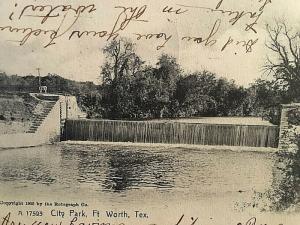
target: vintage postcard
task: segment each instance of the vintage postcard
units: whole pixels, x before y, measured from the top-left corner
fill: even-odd
[[[1,0],[0,6],[0,225],[233,225],[300,225],[300,71],[300,2],[296,0],[112,0]]]

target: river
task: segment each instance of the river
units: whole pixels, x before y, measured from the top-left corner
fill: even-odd
[[[55,200],[64,201],[77,200],[105,204],[115,207],[124,206],[155,207],[159,206],[166,209],[175,204],[184,210],[192,205],[204,210],[211,206],[215,211],[227,209],[232,212],[241,212],[254,209],[258,212],[263,210],[280,211],[297,208],[297,195],[298,187],[295,183],[299,177],[295,168],[295,162],[286,156],[281,156],[272,152],[262,152],[195,149],[168,145],[164,146],[151,146],[91,145],[82,145],[63,143],[32,148],[20,149],[13,149],[0,151],[0,191],[2,199],[12,199],[25,200],[29,198],[40,200]],[[287,190],[291,195],[284,194]],[[283,159],[289,160],[287,164]],[[294,169],[291,174],[290,167]]]

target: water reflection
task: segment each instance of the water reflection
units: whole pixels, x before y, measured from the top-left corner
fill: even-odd
[[[216,150],[198,150],[168,147],[130,147],[102,145],[98,146],[92,145],[79,145],[57,144],[59,145],[45,146],[35,148],[0,151],[0,191],[7,196],[12,191],[12,197],[17,194],[26,196],[33,193],[41,193],[50,198],[54,196],[65,196],[71,198],[78,195],[83,198],[97,198],[103,200],[108,199],[112,202],[131,202],[143,200],[160,203],[162,199],[175,202],[179,200],[183,202],[198,201],[205,198],[220,199],[227,197],[230,205],[234,201],[241,201],[253,197],[253,191],[263,193],[274,184],[273,168],[279,158],[270,153],[244,152],[236,152]],[[279,180],[278,176],[274,178]]]
[[[113,151],[106,151],[105,156],[108,160],[108,167],[109,167],[103,187],[108,190],[112,190],[117,192],[133,188],[131,187],[146,186],[151,186],[161,188],[170,188],[174,186],[173,182],[171,178],[167,176],[167,172],[172,172],[172,162],[170,158],[161,155],[155,154],[150,154],[144,151],[140,152],[136,152],[120,150],[115,150]]]
[[[62,151],[62,156],[64,165],[60,165],[64,168],[68,168],[67,162],[72,161],[72,167],[76,166],[77,176],[77,181],[80,183],[94,183],[102,187],[99,190],[119,192],[140,187],[173,188],[173,182],[171,177],[167,173],[171,173],[173,170],[172,159],[162,154],[154,154],[153,152],[141,151],[143,150],[136,151],[124,148],[120,149],[116,148],[112,149],[94,146],[86,146],[86,148],[78,149],[79,148],[73,149],[74,146],[63,146]]]

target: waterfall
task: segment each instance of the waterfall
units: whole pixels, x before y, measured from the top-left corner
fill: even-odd
[[[91,120],[67,120],[65,124],[65,140],[90,141],[121,142],[152,143],[183,144],[208,145],[244,146],[255,147],[277,147],[278,143],[278,134],[279,130],[277,126],[249,125],[221,124],[207,124],[191,123],[171,122],[137,121]]]

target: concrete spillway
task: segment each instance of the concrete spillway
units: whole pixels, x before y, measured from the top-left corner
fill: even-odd
[[[79,118],[84,115],[79,108],[77,104],[76,98],[73,96],[65,96],[49,94],[31,93],[32,98],[36,99],[37,103],[33,114],[32,112],[33,121],[31,126],[27,132],[16,133],[0,135],[0,149],[16,148],[25,147],[30,147],[42,145],[51,143],[59,141],[61,136],[61,126],[63,126],[65,118]]]
[[[278,134],[279,130],[277,126],[249,125],[225,124],[208,124],[190,123],[168,122],[138,121],[123,121],[101,120],[67,120],[65,124],[65,129],[64,136],[66,140],[81,141],[94,141],[117,142],[153,143],[182,144],[209,145],[243,146],[256,147],[277,147],[278,143]]]

